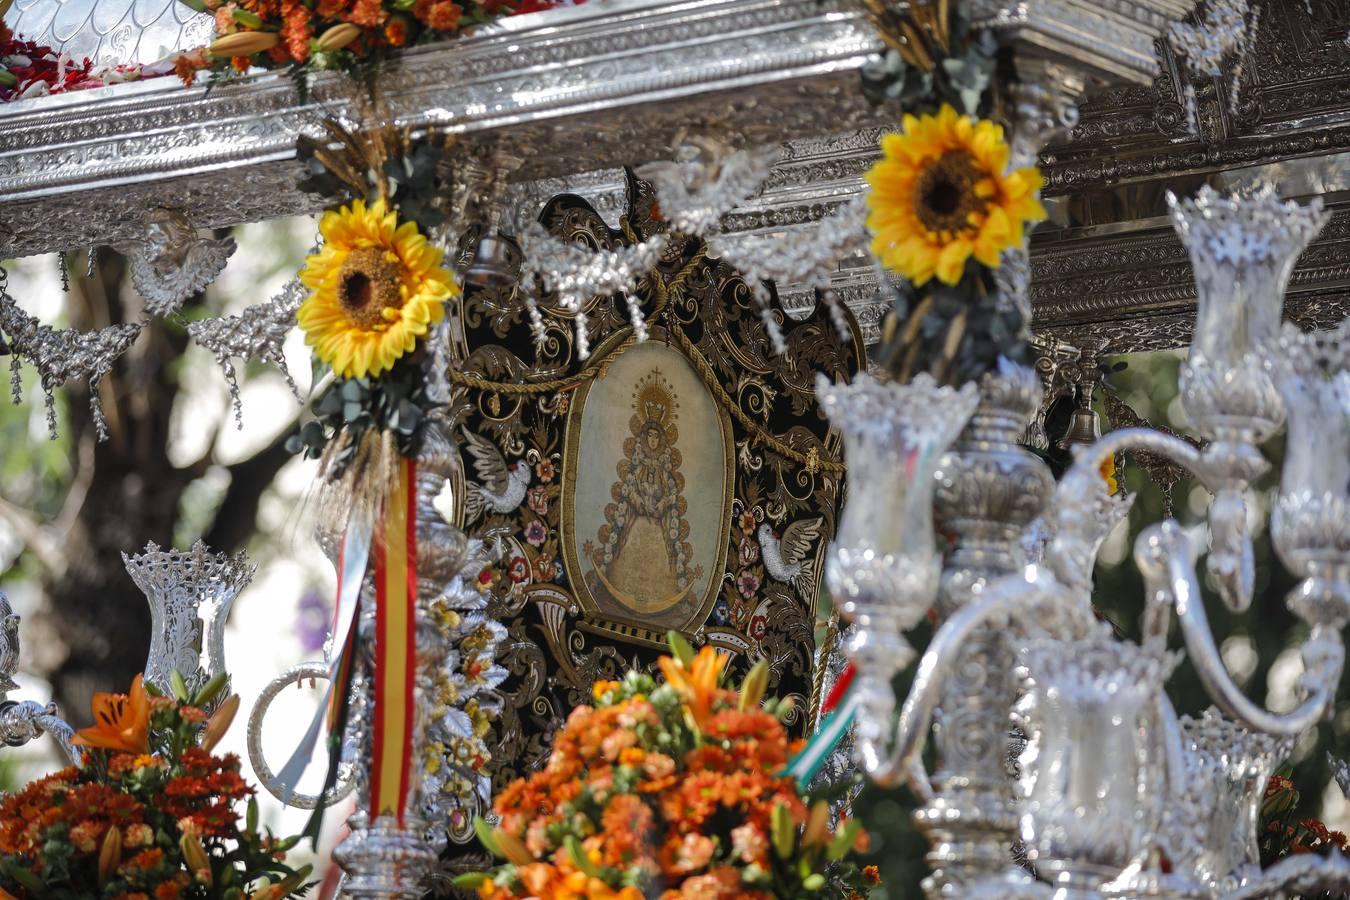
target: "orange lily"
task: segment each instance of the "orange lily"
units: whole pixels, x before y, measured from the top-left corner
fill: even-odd
[[[112,878],[121,861],[122,848],[121,831],[115,824],[109,827],[102,843],[98,864],[98,881],[100,886],[104,885]]]
[[[208,721],[202,734],[200,741],[202,748],[208,752],[212,751],[216,745],[230,727],[240,706],[240,695],[232,695],[225,700]]]
[[[698,652],[688,668],[672,657],[661,657],[658,662],[667,682],[681,695],[695,723],[700,729],[710,714],[721,672],[729,658],[728,654],[718,653],[712,646],[706,645]]]
[[[71,743],[81,746],[141,754],[149,752],[149,700],[140,674],[133,681],[129,695],[110,693],[96,693],[91,703],[95,724],[78,732]]]

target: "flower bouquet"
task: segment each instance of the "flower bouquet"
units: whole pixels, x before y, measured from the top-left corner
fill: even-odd
[[[0,103],[80,90],[104,87],[113,84],[166,75],[174,72],[174,61],[110,66],[99,66],[87,58],[76,59],[50,46],[26,40],[16,35],[0,20]],[[0,17],[8,3],[0,0]]]
[[[1312,853],[1324,854],[1333,849],[1343,853],[1350,852],[1350,841],[1345,833],[1329,829],[1326,824],[1317,819],[1297,816],[1301,795],[1289,777],[1276,774],[1268,780],[1260,812],[1260,825],[1258,832],[1261,865],[1264,869],[1289,856]]]
[[[794,748],[781,721],[792,705],[773,698],[761,704],[769,670],[761,660],[736,691],[723,686],[727,656],[705,646],[696,656],[684,641],[672,635],[673,656],[659,659],[665,682],[632,671],[620,682],[600,681],[593,686],[595,705],[577,707],[557,736],[546,769],[510,784],[496,799],[497,828],[477,821],[480,840],[506,863],[491,872],[460,876],[458,887],[478,889],[480,897],[616,898],[848,898],[865,896],[876,881],[875,868],[863,869],[851,860],[867,839],[857,821],[842,821],[832,828],[829,802],[806,798],[795,779],[781,774]]]
[[[455,35],[461,30],[506,16],[533,12],[573,3],[550,0],[316,0],[180,0],[195,11],[214,14],[216,38],[209,48],[181,57],[180,76],[190,84],[197,68],[245,71],[254,66],[268,68],[289,67],[299,72],[328,69],[353,70],[364,63],[377,61],[390,51]]]
[[[174,695],[164,696],[137,676],[129,694],[96,694],[93,703],[95,725],[77,733],[74,743],[87,748],[82,766],[67,768],[33,782],[0,804],[0,898],[159,900],[206,898],[225,900],[277,900],[302,893],[311,867],[291,868],[284,863],[285,852],[297,841],[259,832],[253,790],[242,780],[238,757],[210,754],[238,710],[239,698],[231,695],[209,718],[205,711],[223,689],[227,678],[221,674],[190,698],[181,678],[174,678]],[[247,798],[242,819],[238,806]]]

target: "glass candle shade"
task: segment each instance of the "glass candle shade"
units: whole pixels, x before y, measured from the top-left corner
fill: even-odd
[[[1169,192],[1168,200],[1174,227],[1189,252],[1197,288],[1197,314],[1191,347],[1180,376],[1182,402],[1197,431],[1208,440],[1255,445],[1277,430],[1281,417],[1279,399],[1256,353],[1259,345],[1274,338],[1278,332],[1284,296],[1296,260],[1329,218],[1316,198],[1306,206],[1280,200],[1269,186],[1251,193],[1223,196],[1205,185],[1193,199],[1179,200]]]

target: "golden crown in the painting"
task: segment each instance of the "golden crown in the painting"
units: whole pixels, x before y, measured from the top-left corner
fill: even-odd
[[[635,392],[636,400],[634,408],[645,421],[657,421],[662,425],[671,424],[675,418],[678,403],[675,399],[674,390],[657,369],[653,369],[650,373],[639,381]]]

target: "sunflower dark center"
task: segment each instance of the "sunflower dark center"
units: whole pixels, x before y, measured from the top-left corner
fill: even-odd
[[[350,251],[339,272],[337,292],[339,303],[350,322],[362,328],[371,329],[385,324],[383,309],[402,307],[402,297],[399,289],[400,269],[399,264],[388,259],[383,248],[368,247]]]
[[[924,227],[933,232],[956,232],[969,227],[969,218],[972,213],[982,212],[987,205],[987,201],[976,193],[976,186],[985,176],[969,153],[961,149],[947,152],[929,164],[920,176],[915,191],[915,213]]]
[[[372,298],[370,279],[364,272],[356,271],[348,273],[342,284],[342,288],[345,306],[354,311],[361,309],[368,305]]]

